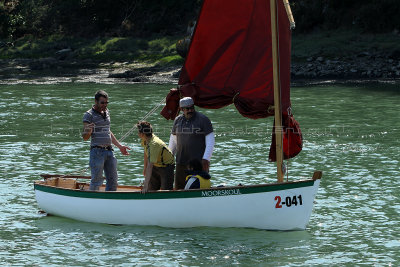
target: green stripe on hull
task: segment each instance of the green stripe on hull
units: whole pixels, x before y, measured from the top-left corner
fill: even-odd
[[[314,180],[305,180],[302,181],[278,184],[261,185],[237,187],[227,187],[215,188],[204,190],[167,191],[157,192],[153,192],[142,194],[139,192],[120,192],[116,191],[112,192],[86,191],[61,188],[37,184],[35,182],[34,189],[36,190],[54,194],[66,196],[82,198],[111,199],[143,199],[141,200],[150,199],[168,199],[191,198],[212,197],[234,195],[240,195],[284,190],[314,186]]]

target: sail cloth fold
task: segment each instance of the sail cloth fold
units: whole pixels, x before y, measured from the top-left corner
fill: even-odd
[[[282,132],[283,138],[282,148],[283,154],[283,158],[286,159],[293,158],[301,152],[303,145],[302,139],[302,135],[299,124],[294,118],[292,114],[287,114],[283,114]],[[276,141],[275,126],[275,122],[272,131],[272,140],[269,153],[269,162],[276,162]]]
[[[173,88],[172,88],[166,98],[166,104],[162,110],[160,114],[165,118],[168,120],[174,120],[178,114],[179,112],[179,107],[180,93],[177,89]]]

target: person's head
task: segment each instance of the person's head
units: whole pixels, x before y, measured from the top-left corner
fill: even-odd
[[[193,115],[195,111],[194,104],[194,102],[192,98],[190,97],[185,97],[180,100],[179,105],[184,114],[184,115],[186,119],[190,119]]]
[[[138,129],[138,135],[141,139],[146,138],[148,138],[152,136],[153,131],[152,127],[150,123],[146,121],[141,121],[136,125]]]
[[[190,160],[187,166],[188,170],[197,171],[202,171],[203,169],[202,163],[197,159],[193,159],[191,160]]]
[[[105,91],[101,90],[100,90],[96,92],[95,97],[95,105],[98,110],[102,111],[106,110],[108,102],[108,95]]]

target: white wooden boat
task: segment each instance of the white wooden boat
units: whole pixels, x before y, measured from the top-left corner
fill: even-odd
[[[73,176],[63,177],[55,175],[49,176],[43,181],[35,181],[34,186],[38,205],[49,214],[65,217],[87,222],[132,225],[156,225],[166,227],[193,227],[200,226],[223,227],[247,227],[274,230],[298,230],[305,229],[312,211],[314,198],[320,182],[320,173],[316,172],[313,179],[282,183],[253,185],[253,186],[219,187],[203,190],[191,190],[159,191],[142,194],[140,187],[130,186],[119,186],[116,192],[105,192],[104,187],[99,191],[88,191],[89,184],[78,182]]]
[[[192,227],[201,226],[224,227],[248,227],[272,230],[296,230],[305,229],[310,217],[322,172],[316,171],[311,179],[303,180],[284,181],[284,159],[294,157],[300,152],[302,144],[299,128],[294,130],[289,122],[295,122],[291,114],[290,91],[290,28],[293,23],[287,0],[205,0],[203,4],[185,63],[182,69],[178,88],[171,91],[167,98],[167,103],[162,112],[163,116],[170,119],[175,118],[179,96],[191,96],[197,106],[216,109],[233,103],[243,116],[256,119],[274,116],[275,120],[273,138],[269,159],[276,162],[277,183],[213,188],[205,190],[176,190],[141,193],[141,187],[133,186],[119,186],[116,192],[105,192],[104,187],[99,191],[89,191],[87,183],[77,181],[78,176],[52,175],[44,175],[45,181],[35,181],[34,187],[39,207],[47,213],[88,222],[133,225],[155,225],[169,227]],[[243,177],[244,184],[247,177]]]

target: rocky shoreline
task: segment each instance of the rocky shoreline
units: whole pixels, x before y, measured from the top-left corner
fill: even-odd
[[[163,67],[148,64],[129,62],[113,62],[101,63],[90,60],[77,60],[64,58],[50,57],[52,58],[28,59],[0,60],[0,84],[33,83],[87,82],[106,83],[148,83],[177,84],[181,66],[173,66]],[[310,57],[302,61],[292,60],[291,77],[293,85],[328,83],[369,82],[387,82],[398,83],[400,79],[400,55],[395,54],[389,55],[373,52],[365,52],[346,58],[327,59],[322,56]]]
[[[363,52],[348,58],[325,59],[323,56],[307,58],[306,62],[300,63],[292,62],[291,71],[293,80],[300,79],[323,79],[342,79],[347,80],[351,79],[360,80],[364,79],[371,80],[388,80],[393,79],[395,80],[400,78],[400,54],[394,53],[390,55],[373,52]]]

